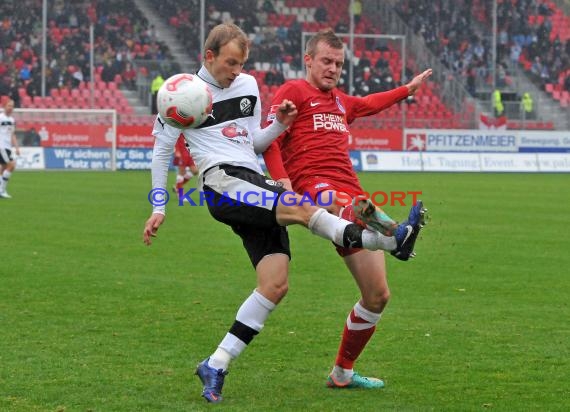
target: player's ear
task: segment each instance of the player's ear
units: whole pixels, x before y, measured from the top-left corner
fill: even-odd
[[[205,51],[204,60],[205,62],[209,62],[213,61],[213,60],[215,56],[213,51],[209,49]]]
[[[312,65],[312,59],[310,55],[306,54],[304,56],[304,62],[306,66],[306,67],[310,69]]]

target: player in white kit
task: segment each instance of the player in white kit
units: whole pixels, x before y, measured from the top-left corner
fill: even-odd
[[[0,198],[11,198],[7,191],[8,182],[12,174],[15,169],[16,163],[12,149],[14,149],[16,155],[20,156],[20,152],[15,133],[15,120],[12,114],[14,107],[14,100],[8,100],[4,106],[4,111],[0,113]]]

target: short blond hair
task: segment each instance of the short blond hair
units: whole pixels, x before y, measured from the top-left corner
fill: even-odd
[[[204,51],[211,50],[215,56],[218,56],[221,48],[233,40],[237,40],[238,45],[245,55],[248,51],[248,38],[241,28],[234,24],[230,23],[216,25],[209,33],[204,45]]]
[[[340,38],[336,35],[331,28],[321,30],[314,35],[309,40],[306,45],[305,52],[308,56],[314,57],[316,53],[316,49],[319,43],[322,42],[335,49],[344,49],[344,44]]]

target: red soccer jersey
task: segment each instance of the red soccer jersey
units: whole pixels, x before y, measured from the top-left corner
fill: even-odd
[[[348,125],[357,118],[374,114],[408,97],[408,89],[404,86],[385,92],[372,94],[365,97],[350,96],[335,88],[331,91],[324,92],[312,86],[305,80],[292,80],[281,86],[274,96],[267,121],[274,121],[276,108],[283,99],[288,99],[295,103],[299,113],[293,125],[276,140],[264,154],[266,165],[273,179],[289,177],[295,190],[300,191],[305,190],[308,182],[322,181],[333,183],[337,189],[342,189],[354,195],[362,192],[359,182],[350,159],[348,147],[350,135]]]

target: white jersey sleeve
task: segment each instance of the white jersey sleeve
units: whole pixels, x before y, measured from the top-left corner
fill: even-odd
[[[154,123],[152,134],[155,138],[151,166],[152,186],[152,190],[161,189],[168,192],[167,185],[167,180],[171,157],[176,143],[181,131],[166,124],[158,115]],[[153,204],[153,213],[165,214],[165,205],[157,205]]]
[[[288,127],[276,120],[266,127],[267,128],[261,129],[259,126],[254,132],[254,138],[253,140],[255,153],[259,154],[264,152],[274,140],[284,132]]]

